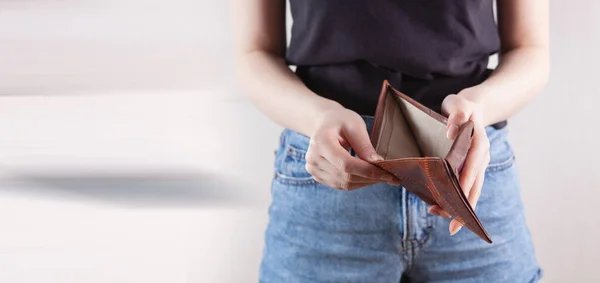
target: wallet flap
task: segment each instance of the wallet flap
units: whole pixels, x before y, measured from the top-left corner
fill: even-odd
[[[420,158],[406,158],[400,159],[379,161],[374,164],[391,173],[401,181],[402,186],[425,202],[431,205],[438,205],[466,227],[490,244],[492,241],[490,237],[483,227],[470,205],[467,198],[460,187],[457,177],[445,159],[437,157],[424,157]]]
[[[371,141],[377,153],[385,159],[393,159],[409,157],[418,157],[422,156],[411,130],[399,105],[385,83],[379,98],[375,120],[371,136]]]
[[[453,195],[456,199],[452,202],[462,202],[462,205],[456,203],[452,205],[457,207],[458,212],[454,212],[457,214],[452,216],[481,238],[487,242],[492,244],[492,240],[487,232],[476,215],[469,202],[468,203],[468,199],[461,189],[458,177],[459,176],[455,174],[447,160],[445,160],[446,167],[446,171],[449,177],[448,179],[453,183],[453,187],[455,191]]]
[[[404,117],[423,156],[438,157],[446,157],[452,145],[452,141],[447,138],[446,133],[446,125],[447,119],[441,115],[424,106],[418,102],[402,93],[396,90],[387,83],[386,84],[388,91],[392,93],[397,102],[400,106]]]

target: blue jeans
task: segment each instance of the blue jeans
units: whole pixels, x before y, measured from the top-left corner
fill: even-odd
[[[260,282],[393,282],[537,282],[542,275],[537,263],[531,239],[525,220],[514,156],[506,137],[506,129],[498,130],[488,126],[487,131],[490,142],[491,159],[476,212],[494,241],[491,245],[483,241],[465,227],[452,237],[448,231],[449,220],[427,213],[428,205],[401,187],[385,184],[378,184],[352,191],[341,191],[317,183],[305,169],[305,155],[309,142],[308,137],[287,129],[282,132],[279,146],[276,152],[275,175],[272,184],[272,203],[269,210],[270,221],[265,236],[265,246],[260,272]],[[365,117],[369,132],[373,122],[372,117]]]

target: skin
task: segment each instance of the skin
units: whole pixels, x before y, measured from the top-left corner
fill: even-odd
[[[285,0],[233,0],[238,79],[251,101],[271,119],[280,125],[311,137],[306,157],[307,162],[306,169],[318,182],[337,189],[351,190],[382,182],[398,185],[398,179],[368,162],[381,160],[371,145],[365,124],[360,115],[343,107],[337,102],[320,97],[306,88],[285,63],[286,34],[285,29]],[[498,0],[498,24],[501,42],[499,65],[490,77],[483,83],[463,90],[457,94],[449,94],[442,103],[442,113],[448,117],[447,131],[449,139],[454,139],[461,124],[469,120],[474,121],[475,131],[472,147],[467,156],[460,182],[465,194],[474,209],[477,204],[484,181],[485,171],[490,160],[489,143],[484,127],[509,118],[519,111],[536,96],[547,82],[549,74],[548,0]],[[448,231],[453,235],[463,226],[457,221],[452,219]],[[444,217],[450,216],[438,206],[432,206],[428,212]],[[352,157],[349,153],[349,148],[353,148],[359,158]]]

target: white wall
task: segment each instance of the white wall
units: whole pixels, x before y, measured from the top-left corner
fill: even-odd
[[[546,282],[600,282],[600,276],[596,271],[596,263],[600,262],[600,247],[595,240],[600,238],[599,220],[595,216],[600,195],[600,166],[596,161],[600,156],[597,150],[600,118],[597,114],[600,100],[597,84],[597,68],[600,64],[599,46],[600,42],[600,1],[551,1],[551,23],[552,73],[550,82],[543,93],[524,111],[511,122],[512,136],[524,189],[523,193],[529,225],[533,233],[540,261],[546,271]]]
[[[21,1],[0,1],[0,195],[0,282],[207,282],[245,282],[256,277],[269,198],[272,156],[279,128],[268,121],[244,99],[230,79],[232,60],[227,1],[202,1],[70,0],[56,1],[27,0]],[[599,282],[594,264],[600,261],[600,247],[595,243],[600,236],[595,213],[600,186],[595,136],[600,120],[595,113],[600,100],[596,87],[595,66],[600,65],[598,50],[600,39],[600,3],[592,0],[552,1],[552,80],[541,96],[509,123],[520,170],[527,215],[540,260],[546,272],[545,282]]]
[[[231,62],[228,58],[231,48],[229,41],[229,25],[226,14],[228,1],[196,1],[192,0],[162,1],[109,0],[105,1],[83,0],[48,1],[38,0],[19,1],[0,1],[0,55],[1,73],[0,90],[4,93],[39,93],[115,89],[171,89],[216,87],[227,83]]]

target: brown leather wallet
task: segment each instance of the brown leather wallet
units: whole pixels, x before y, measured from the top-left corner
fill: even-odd
[[[471,121],[462,125],[457,136],[453,141],[448,139],[446,135],[446,118],[395,89],[385,80],[377,106],[371,137],[371,142],[376,150],[385,160],[373,163],[396,176],[400,181],[403,187],[430,205],[438,205],[466,227],[488,243],[493,242],[474,212],[462,190],[459,181],[459,177],[469,149],[471,144],[474,127]]]

